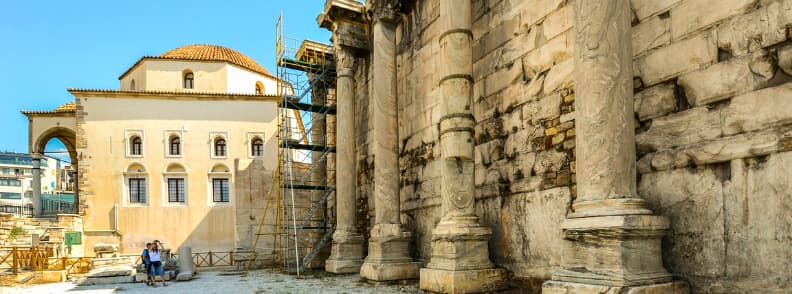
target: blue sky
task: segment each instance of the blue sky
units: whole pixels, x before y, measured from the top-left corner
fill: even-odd
[[[147,0],[125,1],[4,1],[0,6],[0,90],[0,123],[3,127],[0,132],[0,151],[27,152],[27,119],[18,111],[50,109],[73,100],[66,87],[118,89],[118,76],[143,55],[157,55],[180,46],[199,43],[222,45],[239,51],[249,56],[274,73],[275,24],[279,14],[283,13],[285,35],[294,38],[329,42],[330,33],[316,25],[316,18],[323,8],[325,0],[251,0],[247,1],[229,0],[155,1]],[[62,147],[55,143],[48,145],[48,151]]]

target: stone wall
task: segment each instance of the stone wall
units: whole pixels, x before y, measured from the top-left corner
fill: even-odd
[[[792,23],[792,1],[720,1],[717,6],[708,1],[634,1],[634,39],[636,94],[635,107],[640,124],[637,132],[639,191],[653,206],[657,213],[671,218],[671,230],[664,240],[664,262],[669,271],[689,281],[695,293],[745,293],[763,289],[780,292],[790,288],[790,265],[779,261],[792,258],[789,202],[792,198],[788,179],[792,146],[792,88],[789,65],[792,61],[788,29]]]
[[[669,217],[673,228],[663,242],[664,264],[677,278],[689,281],[695,293],[749,292],[759,287],[779,290],[790,288],[790,265],[782,261],[792,259],[792,215],[788,176],[792,152],[792,107],[792,46],[788,36],[792,18],[792,0],[724,0],[714,4],[705,0],[632,0],[636,128],[640,195],[648,200],[657,214]],[[482,224],[494,229],[490,245],[491,260],[515,274],[513,281],[529,291],[538,291],[561,262],[562,224],[576,195],[573,58],[574,40],[572,0],[473,0],[473,111],[475,119],[475,163],[476,209]],[[439,75],[439,0],[404,1],[403,16],[396,29],[398,110],[402,224],[413,233],[413,257],[425,263],[429,261],[431,232],[440,217]],[[366,235],[375,209],[373,199],[372,117],[370,56],[362,56],[356,66],[356,103],[358,203],[358,225]]]

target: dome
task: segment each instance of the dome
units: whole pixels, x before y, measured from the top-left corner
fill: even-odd
[[[221,46],[205,44],[194,44],[176,48],[162,54],[159,58],[171,59],[194,60],[217,61],[227,62],[258,73],[269,76],[274,76],[251,58],[235,50]]]

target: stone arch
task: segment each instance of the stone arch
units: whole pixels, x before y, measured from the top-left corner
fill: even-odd
[[[68,127],[56,126],[46,130],[37,136],[31,147],[31,154],[44,154],[47,143],[53,139],[57,139],[63,143],[69,154],[72,165],[76,165],[78,161],[76,149],[77,149],[76,142],[76,132]]]
[[[210,173],[228,173],[231,171],[225,164],[219,163],[213,166],[210,171],[212,172]]]

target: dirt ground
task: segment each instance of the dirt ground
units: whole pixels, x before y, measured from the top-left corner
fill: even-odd
[[[31,285],[24,285],[0,288],[0,293],[28,294],[33,293],[83,293],[97,294],[122,292],[127,293],[230,293],[238,294],[249,293],[275,293],[279,294],[292,293],[326,294],[335,293],[381,293],[385,294],[400,293],[423,293],[418,287],[417,282],[402,284],[372,284],[365,281],[356,275],[347,275],[339,276],[324,274],[309,275],[301,277],[292,276],[273,272],[268,270],[251,271],[247,278],[239,275],[222,275],[220,271],[203,271],[197,275],[195,280],[184,282],[169,282],[168,286],[152,288],[142,283],[136,283],[89,286],[78,286],[71,282]]]

